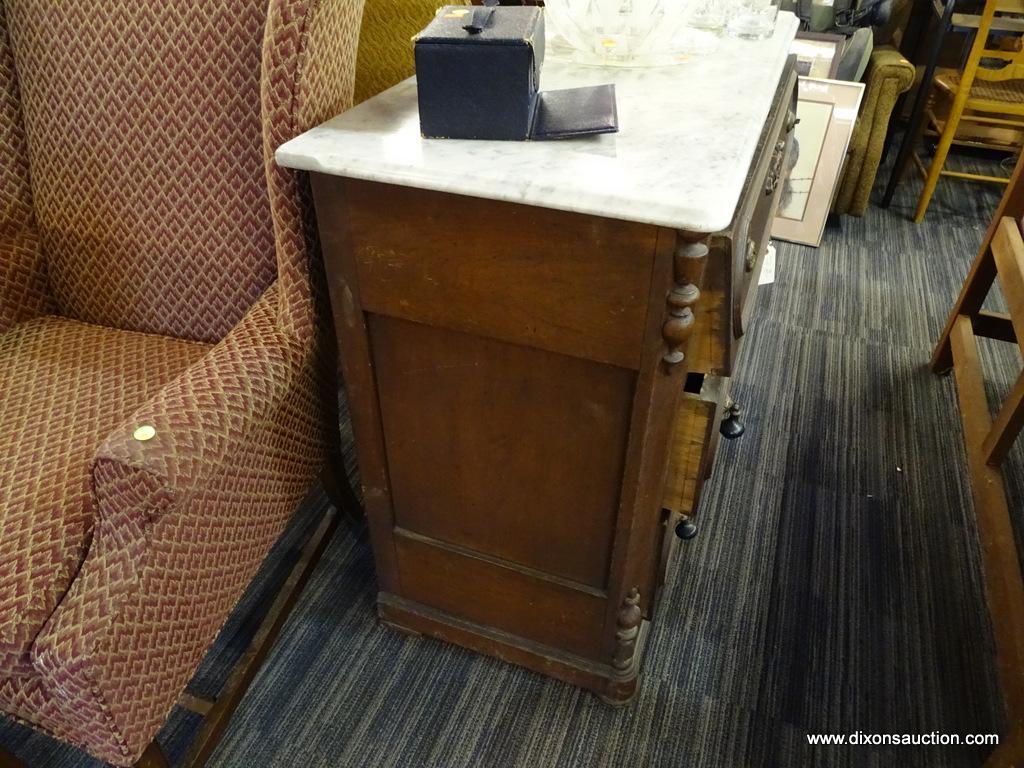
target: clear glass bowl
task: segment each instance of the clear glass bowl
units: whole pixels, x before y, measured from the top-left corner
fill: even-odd
[[[588,64],[626,66],[658,66],[675,64],[684,60],[678,45],[678,37],[689,17],[692,0],[546,0],[545,9],[548,24],[572,46],[574,60]]]

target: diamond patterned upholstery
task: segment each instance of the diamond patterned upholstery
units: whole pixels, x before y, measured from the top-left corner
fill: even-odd
[[[60,318],[42,317],[19,325],[0,337],[0,450],[3,483],[0,487],[0,677],[31,673],[28,657],[29,646],[66,591],[79,566],[92,534],[96,508],[89,481],[91,461],[101,441],[165,384],[205,353],[209,347],[160,336],[121,331]]]
[[[118,766],[132,765],[155,735],[254,573],[315,478],[338,435],[332,424],[337,385],[329,365],[326,300],[307,178],[274,164],[275,147],[350,105],[362,0],[112,0],[0,0],[0,711]],[[143,423],[156,429],[154,438],[140,442],[133,433]]]
[[[264,2],[221,0],[215,3],[153,2],[52,2],[48,0],[7,0],[8,25],[20,87],[37,225],[48,258],[52,293],[62,314],[109,326],[208,341],[220,340],[275,278],[274,241],[264,179],[259,114],[260,42],[266,11]],[[231,50],[239,39],[249,43]]]
[[[20,321],[52,309],[47,286],[45,263],[34,227],[26,141],[22,124],[19,90],[15,76],[13,56],[6,28],[6,12],[4,3],[0,2],[0,333]]]
[[[32,216],[27,150],[21,117],[20,94],[15,76],[13,56],[7,32],[5,4],[0,3],[0,225],[6,225],[8,232],[26,227]]]

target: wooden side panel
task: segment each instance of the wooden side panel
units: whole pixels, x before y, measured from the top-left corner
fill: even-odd
[[[382,412],[396,526],[597,588],[605,588],[625,459],[636,373],[630,370],[371,314],[369,325]]]
[[[605,599],[464,554],[442,548],[396,532],[395,538],[403,597],[477,624],[495,628],[593,660],[601,660]]]
[[[635,369],[639,367],[657,228],[640,224],[355,180],[345,180],[349,201],[358,201],[347,209],[363,310]],[[400,211],[400,219],[381,214]]]
[[[350,404],[350,415],[355,436],[366,515],[380,588],[385,591],[397,590],[397,563],[391,532],[393,527],[391,493],[386,463],[383,432],[365,315],[362,310],[346,211],[351,205],[342,179],[322,174],[311,174],[310,178],[317,210],[317,219],[323,250],[340,369]]]

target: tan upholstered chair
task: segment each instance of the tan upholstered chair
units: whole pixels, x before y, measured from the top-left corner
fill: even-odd
[[[439,7],[446,5],[469,4],[467,0],[366,0],[360,36],[355,91],[355,102],[361,102],[413,75],[415,70],[413,36],[427,25]]]
[[[914,80],[914,67],[891,46],[878,46],[872,52],[864,79],[866,87],[859,114],[851,139],[842,179],[833,209],[837,213],[863,216],[866,211],[882,157],[891,117],[900,95],[909,90]]]
[[[198,3],[175,0],[0,0],[0,711],[119,766],[158,756],[149,745],[231,610],[320,471],[336,437],[317,245],[305,178],[275,166],[272,154],[277,145],[349,106],[362,0],[238,0]]]

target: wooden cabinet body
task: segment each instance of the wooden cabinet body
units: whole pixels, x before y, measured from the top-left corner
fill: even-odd
[[[588,687],[614,703],[628,701],[634,693],[647,618],[652,615],[667,556],[672,515],[693,510],[700,487],[678,473],[707,475],[717,426],[713,412],[720,404],[682,395],[687,381],[729,374],[743,320],[742,307],[756,263],[744,266],[749,237],[760,242],[766,225],[753,232],[754,208],[775,205],[775,188],[765,195],[765,176],[783,164],[787,113],[795,84],[787,67],[751,172],[735,233],[692,233],[625,221],[319,174],[312,175],[343,373],[350,404],[380,589],[379,612],[385,622],[408,631],[429,634]],[[695,403],[706,406],[704,419],[682,417]],[[680,439],[690,444],[683,463]]]

